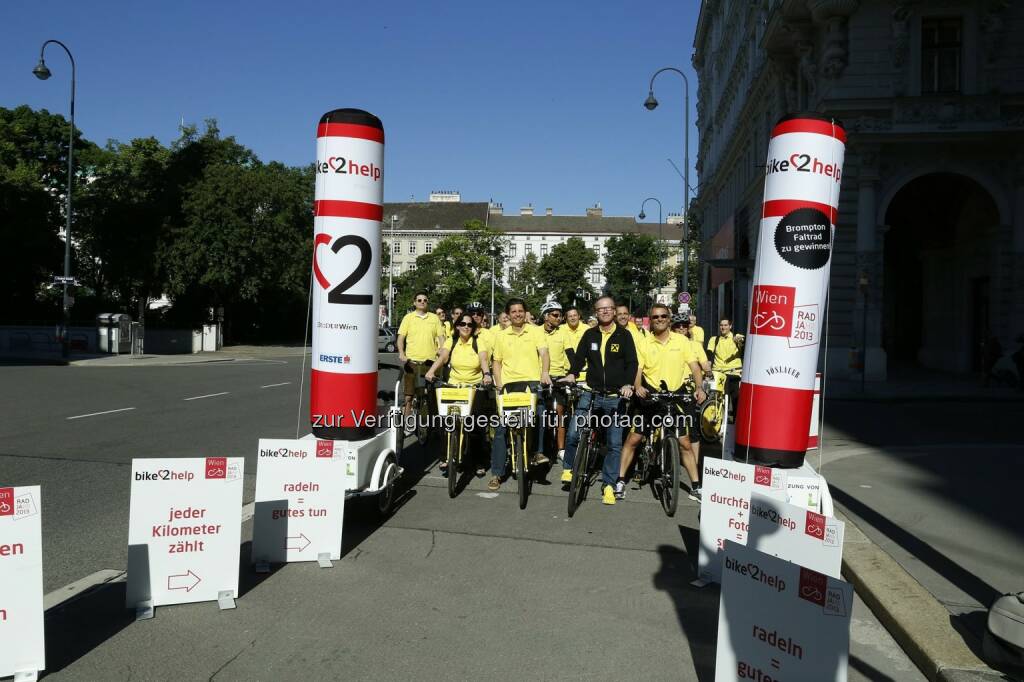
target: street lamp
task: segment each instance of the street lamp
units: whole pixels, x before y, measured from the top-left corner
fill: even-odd
[[[647,217],[644,211],[644,207],[648,201],[655,201],[659,207],[659,242],[662,241],[662,204],[656,197],[648,197],[643,201],[640,212],[638,216],[639,220],[643,220]]]
[[[651,112],[658,106],[658,102],[654,96],[653,86],[655,78],[664,71],[672,71],[680,75],[684,82],[684,107],[685,111],[684,126],[684,179],[683,233],[681,243],[683,250],[683,282],[680,291],[687,291],[689,286],[688,275],[689,255],[688,234],[689,183],[688,179],[690,166],[689,159],[689,141],[690,129],[689,114],[690,110],[689,103],[689,87],[688,80],[684,72],[677,68],[671,67],[663,67],[655,72],[650,79],[648,96],[644,102],[644,107]]]
[[[41,47],[39,62],[33,70],[33,74],[42,81],[50,78],[51,73],[44,61],[44,53],[47,45],[54,43],[62,47],[69,57],[72,69],[71,82],[70,111],[70,122],[66,200],[66,219],[64,264],[62,310],[62,357],[68,359],[69,352],[70,299],[68,293],[68,288],[71,281],[70,270],[70,256],[72,209],[73,161],[73,143],[75,127],[75,98],[76,68],[75,61],[69,49],[61,42],[53,39],[45,41]]]
[[[393,265],[394,245],[394,228],[397,215],[391,215],[391,224],[390,239],[388,247],[390,251],[388,255],[389,268],[388,273],[389,292],[388,301],[388,327],[393,326],[393,302],[394,296],[393,277],[394,263]]]

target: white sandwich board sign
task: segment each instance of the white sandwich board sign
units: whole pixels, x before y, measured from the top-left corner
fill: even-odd
[[[256,564],[304,561],[320,561],[323,567],[340,558],[344,515],[345,491],[347,480],[343,447],[336,448],[332,440],[302,440],[260,439],[259,444],[255,504],[252,559]]]
[[[19,679],[36,679],[37,673],[45,668],[44,621],[41,526],[40,486],[0,487],[0,677],[18,675]]]
[[[126,606],[142,610],[161,605],[219,600],[221,608],[231,608],[238,591],[244,458],[207,457],[200,458],[133,459],[132,466]]]
[[[840,577],[844,535],[844,523],[837,519],[824,516],[813,511],[766,496],[754,491],[751,495],[747,546],[835,578]]]

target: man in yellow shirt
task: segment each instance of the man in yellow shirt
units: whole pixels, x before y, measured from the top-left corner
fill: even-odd
[[[619,303],[616,307],[616,323],[627,329],[633,337],[635,347],[639,349],[647,333],[647,331],[638,327],[634,322],[628,306]]]
[[[697,379],[695,395],[698,402],[702,402],[705,397],[702,387],[702,371],[690,341],[685,337],[670,331],[671,311],[664,304],[655,304],[650,311],[651,333],[645,336],[638,354],[639,365],[634,388],[638,398],[643,399],[652,391],[661,391],[663,381],[668,391],[681,391],[685,380],[691,373]],[[691,480],[691,489],[699,490],[699,476],[697,472],[697,458],[691,446],[690,429],[692,416],[689,416],[679,434],[682,462]],[[643,441],[642,433],[635,430],[630,432],[623,446],[619,477],[615,487],[615,496],[620,499],[624,496],[626,474],[633,460],[636,447]],[[646,421],[661,413],[642,404],[638,414]]]
[[[562,316],[561,304],[556,301],[548,301],[541,306],[540,311],[543,322],[542,328],[546,337],[550,361],[549,371],[553,384],[552,400],[555,407],[557,423],[556,434],[557,457],[561,460],[564,456],[566,431],[564,416],[568,400],[562,385],[554,383],[566,375],[568,370],[567,349],[571,347],[572,340],[566,331],[566,327],[561,326]]]
[[[566,363],[567,368],[571,365],[584,333],[590,328],[582,322],[581,316],[579,310],[575,306],[571,306],[565,310],[566,323],[562,328],[566,341],[565,345]],[[576,381],[585,382],[586,378],[586,371],[582,370]]]
[[[705,377],[710,377],[711,365],[702,343],[698,342],[693,336],[691,320],[691,316],[683,314],[673,317],[672,331],[686,337],[692,348]],[[693,420],[695,437],[690,440],[699,473],[701,469],[700,462],[700,448],[701,444],[700,435],[701,416],[700,408],[704,401],[698,401],[694,406]],[[701,491],[699,483],[695,487],[691,487],[690,498],[696,500],[700,499]],[[694,386],[691,371],[687,368],[685,372],[684,385]]]
[[[744,338],[742,334],[733,334],[731,318],[724,317],[720,321],[719,334],[708,341],[707,348],[709,352],[713,354],[712,369],[726,374],[726,394],[729,398],[730,408],[729,423],[733,423],[742,369],[742,361]]]
[[[705,330],[697,324],[697,319],[695,315],[689,314],[689,320],[690,338],[695,341],[703,347],[705,340]]]
[[[400,363],[405,367],[404,384],[405,397],[404,412],[407,417],[411,411],[412,398],[415,390],[417,376],[426,372],[436,358],[438,349],[444,343],[446,331],[437,315],[428,311],[428,295],[422,291],[415,294],[414,299],[415,310],[404,316],[399,327],[397,343]]]
[[[445,334],[446,338],[451,338],[454,332],[452,322],[447,319],[447,313],[443,307],[437,306],[434,312],[441,322],[445,330]]]
[[[512,298],[507,301],[505,311],[510,317],[510,326],[495,333],[493,338],[492,363],[493,379],[496,390],[525,391],[537,392],[541,384],[551,384],[547,340],[541,328],[527,323],[525,304],[522,299]],[[500,424],[495,430],[491,456],[491,479],[488,484],[490,491],[498,490],[505,474],[506,456],[506,428]],[[550,461],[543,454],[543,430],[544,406],[543,401],[538,400],[535,418],[535,430],[538,442],[533,461],[536,466]]]

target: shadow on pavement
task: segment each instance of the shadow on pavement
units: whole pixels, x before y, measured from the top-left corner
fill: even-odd
[[[854,515],[862,519],[955,586],[962,590],[982,605],[988,605],[999,595],[998,591],[983,580],[966,570],[930,545],[861,502],[841,488],[830,483],[833,499]],[[980,636],[980,630],[974,636]]]
[[[47,673],[58,672],[98,647],[135,621],[135,612],[125,608],[126,583],[122,581],[104,584],[80,597],[52,609],[45,614],[45,632]]]
[[[848,659],[849,667],[857,671],[867,679],[876,682],[895,682],[894,678],[884,673],[868,663],[857,657],[851,654]]]

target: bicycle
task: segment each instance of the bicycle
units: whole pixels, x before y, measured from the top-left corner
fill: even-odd
[[[529,467],[529,426],[531,418],[536,412],[538,395],[530,390],[518,392],[500,392],[496,394],[497,411],[506,429],[505,437],[507,456],[511,463],[512,476],[516,479],[520,509],[525,509],[531,486]]]
[[[433,384],[438,408],[438,415],[446,419],[446,431],[450,419],[453,427],[447,432],[445,460],[447,468],[449,498],[456,498],[460,467],[467,454],[470,438],[465,427],[466,420],[471,418],[475,396],[480,387],[472,384],[453,384],[435,380]]]
[[[573,419],[580,419],[578,431],[579,438],[572,470],[572,479],[569,486],[568,515],[571,518],[586,496],[594,477],[599,471],[597,454],[600,448],[600,435],[604,430],[592,428],[592,419],[594,408],[594,400],[590,404],[585,412],[574,414]],[[570,398],[570,402],[575,405],[579,397],[585,392],[597,395],[601,394],[586,386],[568,385],[566,391]]]
[[[546,416],[543,425],[545,431],[544,446],[544,453],[556,453],[565,448],[558,448],[558,428],[560,423],[566,425],[570,423],[574,409],[574,403],[564,384],[560,383],[553,377],[553,383],[549,386],[542,387],[541,396],[546,406]],[[564,406],[564,412],[560,421],[557,414],[556,402]],[[552,465],[556,462],[556,458],[552,458]]]
[[[711,378],[705,382],[705,391],[708,398],[699,406],[697,411],[700,419],[700,439],[706,443],[717,443],[722,441],[728,412],[730,408],[726,391],[726,385],[729,375],[723,371],[712,370],[710,374]]]
[[[405,372],[415,373],[415,384],[411,404],[410,415],[416,419],[412,429],[408,434],[415,434],[419,446],[426,446],[433,432],[431,417],[430,391],[423,375],[432,364],[428,362],[418,363],[407,361],[404,366]]]
[[[646,400],[658,406],[659,425],[655,426],[654,419],[646,421],[643,435],[644,445],[639,454],[638,465],[641,484],[648,483],[659,500],[667,516],[673,517],[677,509],[680,489],[681,456],[678,421],[686,419],[688,410],[684,405],[693,402],[693,397],[684,391],[667,391],[663,385],[663,391],[649,392]]]

